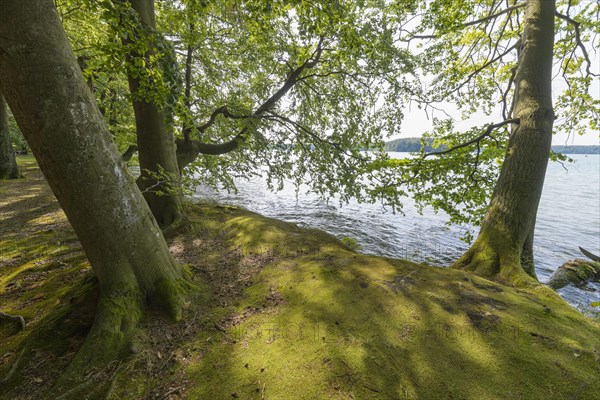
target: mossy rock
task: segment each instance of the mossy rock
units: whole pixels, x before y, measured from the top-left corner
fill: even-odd
[[[600,263],[592,261],[580,259],[575,259],[567,262],[560,266],[553,274],[548,282],[548,286],[556,290],[568,285],[581,286],[586,284],[591,281],[600,280]]]

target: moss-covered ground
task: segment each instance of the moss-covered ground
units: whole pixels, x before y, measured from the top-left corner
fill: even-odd
[[[188,208],[192,224],[169,238],[171,251],[180,262],[187,264],[209,295],[209,300],[191,304],[184,318],[176,323],[149,310],[127,356],[88,376],[88,384],[74,389],[64,398],[123,399],[500,399],[600,399],[600,327],[597,321],[583,317],[549,288],[514,289],[459,271],[355,253],[329,234],[264,217],[242,209],[202,203]],[[0,183],[0,311],[25,317],[26,329],[10,321],[0,321],[0,399],[44,399],[81,344],[93,320],[97,291],[91,269],[63,213],[33,163],[25,172],[27,179]]]

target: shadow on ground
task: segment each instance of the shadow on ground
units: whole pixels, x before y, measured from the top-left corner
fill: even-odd
[[[190,304],[185,319],[176,323],[150,312],[146,317],[128,355],[91,376],[88,385],[70,398],[155,399],[534,399],[543,398],[596,399],[600,380],[600,329],[597,322],[583,317],[547,287],[519,291],[460,271],[435,268],[405,261],[357,254],[323,231],[304,229],[233,207],[203,204],[190,207],[191,225],[170,239],[170,250],[179,261],[188,265],[211,298],[206,302]],[[0,310],[25,317],[26,329],[4,324],[0,332],[0,377],[11,376],[2,384],[1,399],[43,398],[79,347],[92,321],[97,293],[91,270],[72,231],[44,182],[26,179],[1,185],[1,219]]]

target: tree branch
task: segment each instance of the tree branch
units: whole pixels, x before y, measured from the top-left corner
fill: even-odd
[[[586,72],[588,76],[600,76],[600,74],[596,74],[591,71],[591,62],[587,50],[581,40],[580,27],[580,23],[568,16],[560,13],[561,12],[556,11],[555,14],[557,17],[565,21],[570,24],[574,27],[575,33],[576,47],[580,48],[586,61]]]
[[[231,113],[226,106],[222,106],[216,109],[211,115],[208,121],[196,128],[199,137],[215,123],[217,117],[220,115],[230,119],[260,119],[264,113],[274,108],[278,101],[288,93],[291,89],[300,79],[301,74],[307,69],[314,68],[320,60],[323,50],[324,37],[320,37],[317,47],[309,58],[301,65],[289,73],[282,87],[257,108],[251,115],[239,115]],[[234,138],[225,143],[215,144],[189,140],[185,141],[177,140],[178,153],[182,152],[180,167],[181,169],[194,160],[197,154],[220,155],[236,150],[244,139],[245,140],[250,131],[250,127],[244,127]],[[182,153],[187,153],[184,158]]]
[[[476,76],[481,71],[497,61],[501,59],[508,54],[514,49],[519,47],[521,43],[521,40],[518,40],[514,45],[510,46],[507,50],[491,60],[488,61],[480,67],[478,68],[468,75],[466,79],[461,83],[449,92],[444,94],[443,98],[445,98],[461,89],[463,87],[470,82],[472,78]]]
[[[507,106],[507,101],[508,95],[513,84],[516,76],[517,66],[515,65],[511,70],[511,75],[505,91],[504,91],[502,96],[503,110],[503,116],[505,120],[512,116],[513,106],[512,102],[509,110]]]
[[[427,153],[423,155],[422,160],[429,156],[438,156],[450,153],[458,149],[466,147],[475,143],[479,146],[479,142],[486,137],[490,136],[491,132],[495,129],[503,126],[509,124],[520,124],[520,118],[513,118],[515,119],[510,119],[494,124],[489,125],[486,129],[484,133],[473,139],[467,142],[460,144],[448,149],[443,151],[433,152]]]
[[[304,132],[317,141],[326,144],[339,150],[344,151],[340,144],[320,137],[319,135],[298,122],[291,119],[287,117],[271,111],[270,114],[271,114],[282,122],[287,123],[293,126],[297,129]]]
[[[466,23],[461,26],[466,27],[474,25],[494,19],[502,15],[510,12],[517,9],[525,6],[525,3],[519,3],[515,5],[514,5],[496,13],[489,15],[486,17]]]
[[[200,126],[196,127],[197,133],[203,133],[215,123],[216,119],[220,114],[227,118],[232,119],[243,119],[252,118],[254,115],[238,115],[234,114],[229,111],[227,106],[221,106],[214,111],[209,118],[209,120]]]
[[[439,35],[435,34],[431,34],[427,35],[413,35],[407,38],[408,39],[399,38],[398,40],[401,42],[409,43],[413,40],[415,39],[420,40],[431,39],[435,39],[439,37]]]
[[[121,156],[121,158],[123,162],[127,162],[130,161],[133,156],[138,150],[138,146],[136,145],[130,145],[127,149]]]
[[[480,19],[468,22],[460,25],[462,27],[467,27],[479,24],[496,18],[507,13],[509,13],[517,9],[524,7],[526,3],[518,3],[503,10],[489,15]],[[413,35],[405,39],[400,39],[400,41],[405,42],[409,42],[415,39],[432,39],[439,38],[438,34],[432,33],[434,34],[422,35]]]

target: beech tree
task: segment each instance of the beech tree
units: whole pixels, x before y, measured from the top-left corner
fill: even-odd
[[[156,24],[153,0],[129,0],[128,2],[136,14],[134,20],[133,34],[123,39],[125,45],[131,47],[126,56],[128,61],[127,76],[131,93],[135,117],[140,169],[141,174],[137,181],[159,225],[168,227],[182,218],[182,200],[178,185],[180,174],[177,162],[173,124],[173,117],[168,107],[168,101],[163,100],[165,95],[157,94],[153,79],[144,66],[151,63],[151,58],[156,56]],[[127,21],[126,15],[120,21]]]
[[[533,261],[533,240],[537,210],[542,191],[552,138],[552,129],[555,116],[552,105],[552,76],[555,10],[554,2],[545,0],[529,0],[524,11],[524,27],[515,79],[515,100],[511,123],[512,129],[507,148],[507,152],[478,236],[471,248],[455,263],[453,267],[467,269],[488,277],[496,276],[502,280],[518,284],[528,276],[536,278]]]
[[[299,184],[311,181],[312,189],[325,197],[338,194],[345,200],[354,197],[371,199],[362,182],[370,174],[369,163],[380,155],[361,154],[363,148],[382,148],[384,135],[399,130],[403,104],[411,95],[411,89],[402,75],[412,73],[412,53],[395,47],[390,34],[402,23],[405,12],[414,7],[413,1],[387,7],[374,0],[360,4],[353,2],[327,2],[320,4],[277,2],[272,3],[227,1],[216,4],[195,1],[155,2],[156,11],[153,15],[152,0],[122,2],[100,2],[106,11],[103,16],[113,32],[112,45],[106,47],[111,59],[128,59],[127,63],[114,67],[137,77],[147,107],[154,106],[164,115],[160,118],[137,118],[139,134],[141,124],[152,124],[155,131],[166,131],[158,125],[166,119],[174,123],[177,148],[176,153],[179,169],[197,181],[233,188],[233,177],[265,174],[271,187],[278,187],[287,179]],[[162,165],[162,172],[175,176],[174,168]],[[152,54],[134,50],[137,44],[140,49],[152,49]],[[121,46],[123,36],[129,39]],[[140,146],[141,159],[145,150]],[[133,6],[134,14],[126,6]]]
[[[476,127],[466,132],[457,132],[451,119],[437,120],[435,130],[428,135],[423,143],[433,140],[435,146],[445,145],[446,150],[422,152],[417,159],[387,163],[421,206],[432,205],[435,209],[447,211],[453,222],[469,222],[481,225],[478,236],[470,248],[453,266],[508,283],[519,285],[537,280],[534,269],[533,248],[536,215],[549,159],[565,161],[566,157],[550,152],[553,128],[558,117],[558,129],[576,134],[597,126],[600,106],[600,99],[592,95],[592,80],[595,75],[586,49],[598,28],[598,2],[561,2],[559,11],[552,0],[528,0],[524,3],[497,1],[480,2],[462,0],[457,2],[434,1],[422,6],[422,22],[419,28],[401,35],[403,41],[410,45],[419,41],[423,46],[421,67],[424,75],[432,77],[432,87],[422,92],[424,106],[436,109],[441,101],[454,102],[464,114],[483,113],[489,115],[493,112],[500,114],[501,120],[484,127]],[[557,104],[553,105],[552,88],[554,75],[563,79],[566,88],[556,96]]]
[[[8,114],[7,106],[4,98],[0,92],[0,179],[18,179],[20,176],[16,162],[15,152],[12,144],[9,127]]]
[[[143,124],[171,143],[173,137],[165,120],[173,123],[178,167],[201,181],[233,187],[233,178],[265,174],[272,189],[290,179],[299,186],[306,182],[324,197],[338,196],[339,200],[379,201],[401,211],[403,196],[413,196],[420,208],[430,205],[449,214],[451,222],[483,224],[479,243],[455,265],[518,283],[534,276],[532,252],[536,211],[547,161],[537,159],[524,167],[521,139],[527,144],[527,154],[559,160],[566,158],[546,150],[553,126],[579,133],[598,118],[598,100],[589,93],[593,73],[585,46],[597,26],[597,3],[560,2],[556,18],[557,31],[533,24],[539,16],[532,2],[478,1],[472,0],[382,3],[377,1],[308,3],[265,2],[156,2],[156,14],[152,8],[153,0],[99,1],[114,39],[106,54],[119,61],[114,70],[123,71],[140,83],[134,100],[152,110],[154,118],[138,118],[138,132]],[[480,111],[489,115],[499,103],[501,119],[465,132],[457,132],[451,120],[435,119],[435,130],[428,135],[436,147],[444,144],[447,150],[425,152],[413,160],[388,160],[384,154],[360,152],[366,148],[379,148],[385,135],[399,132],[404,106],[411,101],[440,116],[442,101],[454,102],[468,116]],[[553,61],[568,86],[552,106],[547,99],[550,82],[542,70],[530,72],[532,56],[538,68],[552,69]],[[533,102],[560,118],[548,126],[536,121],[532,127],[517,114],[530,109]],[[526,55],[548,44],[534,35],[542,28],[556,36],[551,53]],[[161,166],[162,170],[178,179],[171,144],[164,153],[170,167]],[[544,142],[528,143],[534,132],[543,132]],[[508,262],[479,262],[483,259],[501,258],[516,260],[508,268]],[[155,159],[142,169],[156,172],[160,163]],[[526,84],[534,79],[541,90],[534,94]],[[418,41],[423,47],[418,53],[411,50]],[[512,250],[493,249],[503,243]],[[511,206],[499,208],[499,199]],[[502,208],[507,215],[494,214]],[[160,145],[155,141],[148,152]]]
[[[190,287],[184,271],[171,256],[159,228],[134,180],[124,167],[104,120],[88,87],[69,44],[52,0],[26,1],[0,1],[0,87],[50,186],[75,231],[99,281],[100,297],[95,321],[83,346],[73,362],[71,372],[111,360],[122,351],[147,306],[158,307],[176,318],[180,313],[182,300]]]
[[[136,116],[136,126],[142,176],[139,182],[157,220],[164,228],[180,216],[179,171],[187,167],[187,175],[201,181],[233,188],[233,176],[251,176],[266,172],[271,186],[278,186],[290,178],[297,183],[312,182],[314,190],[326,196],[340,192],[344,198],[368,196],[359,183],[372,157],[359,154],[362,148],[382,148],[384,134],[398,130],[402,114],[400,106],[410,94],[403,79],[394,78],[412,70],[412,55],[394,46],[390,34],[401,21],[404,11],[414,7],[411,2],[389,6],[395,14],[389,17],[380,2],[328,2],[321,4],[275,2],[271,3],[226,1],[218,4],[197,1],[165,2],[149,0],[112,1],[72,0],[59,3],[65,17],[88,19],[86,15],[79,16],[77,10],[88,9],[90,14],[99,14],[106,23],[98,30],[109,29],[108,40],[96,47],[95,61],[86,69],[86,77],[125,71],[128,79]],[[176,137],[177,166],[173,161],[173,133]]]

